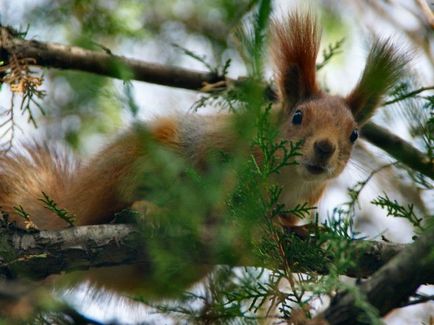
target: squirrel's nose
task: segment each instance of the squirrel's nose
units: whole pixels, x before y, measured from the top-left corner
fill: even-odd
[[[322,139],[324,140],[316,141],[314,144],[314,149],[319,158],[323,159],[327,159],[330,158],[335,151],[336,150],[336,146],[328,140],[326,139]]]

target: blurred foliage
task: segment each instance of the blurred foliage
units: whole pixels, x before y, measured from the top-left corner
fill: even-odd
[[[240,19],[254,6],[255,1],[235,1],[224,0],[199,2],[174,0],[162,1],[152,0],[142,1],[136,0],[88,1],[84,0],[64,1],[55,1],[43,0],[31,6],[25,15],[25,20],[31,27],[45,29],[47,25],[69,44],[96,50],[106,50],[118,53],[119,49],[135,42],[148,42],[153,41],[163,54],[162,58],[168,62],[178,60],[179,52],[169,44],[183,44],[187,37],[196,37],[210,46],[212,54],[210,58],[211,62],[223,62],[222,56],[228,47],[228,36],[233,28],[238,25]],[[48,76],[50,84],[57,89],[56,96],[49,94],[43,105],[48,113],[48,119],[54,131],[55,137],[63,136],[74,148],[80,148],[85,138],[96,133],[112,133],[121,123],[121,112],[125,107],[123,100],[124,87],[110,79],[92,75],[86,75],[65,71],[51,71]]]
[[[289,320],[296,309],[305,308],[310,318],[309,304],[324,295],[332,295],[337,290],[356,289],[341,282],[339,275],[353,265],[349,247],[356,236],[351,228],[352,212],[342,214],[320,227],[316,224],[314,237],[309,240],[302,240],[293,233],[285,231],[278,223],[278,218],[288,213],[305,218],[309,216],[313,208],[305,205],[286,207],[279,203],[281,188],[272,181],[272,176],[278,174],[285,166],[293,164],[299,148],[297,144],[280,141],[275,126],[270,120],[270,104],[260,95],[264,91],[262,82],[253,80],[249,86],[242,89],[245,108],[233,113],[240,116],[236,130],[243,130],[240,149],[246,145],[258,148],[264,157],[261,163],[256,162],[250,151],[241,150],[238,154],[228,157],[221,152],[210,153],[205,174],[191,169],[189,164],[177,155],[158,147],[154,147],[148,164],[140,164],[145,184],[139,197],[145,197],[157,206],[157,214],[139,220],[139,225],[143,225],[143,239],[152,260],[151,272],[145,275],[146,287],[133,298],[174,319],[200,323],[234,324],[255,323],[262,319]],[[267,265],[267,269],[257,268],[217,267],[206,279],[200,289],[185,292],[179,297],[179,293],[213,269],[201,266],[204,259],[207,265],[221,264],[226,265]],[[378,321],[378,316],[362,296],[356,300],[369,314],[373,322]],[[177,293],[178,297],[171,301],[156,302],[155,297],[169,297]],[[319,276],[312,268],[321,269],[330,273],[326,276]],[[284,152],[280,158],[276,158],[276,152]],[[292,273],[293,266],[301,273]]]

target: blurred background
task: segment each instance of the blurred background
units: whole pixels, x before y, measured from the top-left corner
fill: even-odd
[[[246,75],[246,67],[233,34],[238,27],[252,15],[256,2],[249,0],[144,0],[0,0],[0,23],[26,33],[25,38],[79,46],[100,51],[108,49],[113,53],[146,61],[206,71],[206,66],[186,54],[176,44],[202,57],[213,67],[232,59],[228,76],[234,78]],[[41,138],[63,143],[85,158],[94,154],[115,135],[134,121],[151,119],[156,116],[178,111],[189,111],[202,95],[197,92],[132,81],[128,83],[108,78],[71,71],[43,70],[45,97],[37,100],[45,115],[33,108],[37,129],[28,120],[28,112],[16,113],[13,121],[3,124],[1,145],[10,142],[13,133],[13,146],[19,146],[24,139]],[[343,95],[349,92],[359,78],[372,37],[390,37],[405,51],[411,52],[413,59],[411,63],[412,75],[404,84],[409,90],[434,86],[434,39],[433,2],[421,0],[346,0],[317,0],[308,3],[320,17],[323,29],[322,48],[319,54],[330,45],[341,43],[339,51],[319,73],[320,84],[331,92]],[[356,230],[370,238],[378,239],[382,237],[393,242],[411,242],[413,234],[413,227],[404,219],[386,217],[386,211],[369,203],[380,193],[384,193],[403,204],[412,203],[420,216],[433,217],[434,205],[434,194],[432,181],[417,182],[405,172],[394,167],[387,167],[378,172],[362,191],[356,222]],[[324,217],[331,214],[334,207],[348,200],[348,188],[365,179],[375,170],[394,161],[387,153],[361,140],[348,167],[329,189],[320,204],[320,215]],[[415,97],[384,108],[375,116],[374,121],[405,139],[424,153],[431,144],[427,144],[420,129],[434,113],[427,108],[422,110],[424,97],[433,96],[433,91],[428,90]],[[430,316],[434,316],[434,302],[402,309],[386,318],[387,324],[428,324]],[[273,4],[275,16],[283,15],[295,7],[307,7],[307,1],[275,0]],[[106,319],[121,315],[127,320],[131,313],[125,312],[125,306],[102,311],[99,316]],[[0,109],[5,112],[10,108],[11,94],[7,87],[2,87],[0,94]],[[199,110],[200,115],[219,111],[219,107],[208,106]],[[98,314],[99,305],[88,302],[88,309],[93,315]],[[83,290],[75,290],[72,299],[82,300]],[[271,81],[273,74],[270,63],[265,74]],[[425,292],[434,293],[432,287],[425,287]],[[17,108],[20,99],[15,98]]]

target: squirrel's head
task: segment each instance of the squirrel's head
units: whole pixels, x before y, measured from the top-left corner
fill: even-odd
[[[407,56],[398,54],[392,45],[389,39],[375,41],[369,53],[361,79],[347,97],[332,96],[319,89],[316,79],[316,62],[320,39],[320,32],[315,18],[309,13],[304,14],[293,13],[284,21],[274,21],[272,27],[272,53],[275,65],[276,83],[280,108],[279,118],[282,126],[281,131],[284,138],[294,142],[302,141],[301,155],[298,159],[297,172],[306,180],[319,180],[335,177],[341,173],[350,157],[352,148],[358,137],[358,131],[363,124],[367,122],[381,103],[383,96],[399,79],[403,73],[404,67],[408,60]]]

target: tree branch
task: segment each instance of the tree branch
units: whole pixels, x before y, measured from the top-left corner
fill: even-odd
[[[434,266],[434,251],[432,245],[434,241],[434,227],[430,227],[415,243],[409,245],[393,258],[370,278],[358,286],[357,288],[361,297],[378,310],[380,316],[383,316],[393,309],[402,305],[417,289],[421,285],[427,283],[432,283]],[[337,295],[330,305],[324,312],[317,316],[320,319],[326,319],[329,323],[334,325],[341,324],[368,324],[365,312],[360,306],[358,299],[350,291],[341,295]]]
[[[386,129],[371,122],[364,125],[361,131],[361,135],[371,143],[384,150],[390,155],[414,170],[418,171],[434,180],[434,161],[432,161],[420,151],[398,136],[390,132]]]
[[[74,227],[58,231],[41,231],[30,233],[17,229],[13,231],[0,226],[0,237],[2,241],[0,245],[0,275],[9,279],[15,279],[21,276],[25,276],[34,279],[42,279],[50,275],[65,271],[84,270],[94,267],[122,265],[136,263],[149,263],[144,247],[139,247],[136,229],[130,225],[100,225],[96,226]],[[5,256],[9,256],[6,262]],[[10,254],[14,254],[12,259]]]
[[[418,89],[411,91],[400,96],[391,100],[387,101],[383,103],[383,106],[391,105],[398,102],[414,96],[423,92],[430,90],[434,90],[434,86],[431,86],[427,87],[422,87]]]
[[[91,73],[126,80],[134,80],[199,91],[212,91],[214,87],[205,87],[209,84],[219,83],[219,89],[228,85],[241,83],[245,78],[241,77],[236,80],[210,73],[181,68],[149,63],[112,54],[108,52],[99,52],[72,46],[67,46],[59,44],[25,40],[16,36],[11,29],[0,26],[0,60],[7,62],[10,56],[14,54],[19,58],[28,58],[33,59],[35,65],[49,68],[68,69]],[[384,150],[413,169],[419,171],[434,180],[434,162],[427,159],[421,152],[399,137],[372,123],[368,123],[361,132],[367,140]],[[267,95],[271,99],[275,99],[275,95],[271,90]]]
[[[137,227],[131,225],[116,224],[112,225],[102,225],[74,227],[57,231],[41,231],[32,233],[0,227],[0,278],[15,279],[23,276],[38,280],[57,273],[79,270],[84,270],[94,267],[112,266],[139,263],[151,267],[152,262],[146,250],[146,240],[140,239]],[[360,277],[366,277],[372,274],[402,250],[407,245],[392,244],[374,241],[352,241],[354,261],[354,267],[346,271],[346,275]],[[297,265],[303,266],[303,261],[296,261],[292,270],[297,272]],[[217,264],[231,264],[224,260],[218,260]],[[326,274],[327,269],[311,270]],[[434,274],[430,280],[434,284]],[[248,257],[243,260],[252,260]],[[267,266],[258,264],[257,266]]]
[[[86,49],[74,46],[68,46],[55,43],[47,43],[34,40],[25,40],[13,35],[12,31],[5,27],[0,27],[0,59],[8,63],[10,55],[15,54],[19,59],[26,58],[34,59],[34,65],[51,68],[74,70],[96,74],[104,76],[126,80],[134,80],[147,82],[162,85],[193,90],[199,90],[208,83],[213,83],[225,80],[224,77],[218,76],[213,73],[209,73],[151,63],[146,62],[112,54],[108,51],[104,52],[100,52]]]

